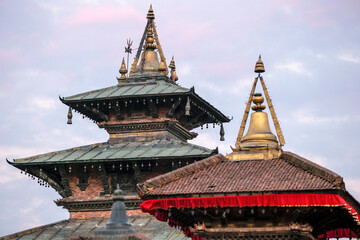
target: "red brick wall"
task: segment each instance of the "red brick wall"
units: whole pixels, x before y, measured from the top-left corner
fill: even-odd
[[[88,184],[89,184],[85,190],[86,191],[81,191],[79,187],[76,185],[79,183],[79,179],[76,175],[72,175],[68,176],[70,188],[72,192],[72,198],[77,199],[91,199],[95,197],[99,197],[100,196],[100,192],[104,192],[103,184],[99,178],[98,173],[95,171],[90,171],[89,177],[88,180]]]

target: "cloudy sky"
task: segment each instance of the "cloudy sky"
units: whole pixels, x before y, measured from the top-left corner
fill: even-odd
[[[262,54],[266,70],[263,76],[266,82],[286,140],[285,150],[291,151],[329,168],[344,177],[347,189],[360,200],[360,106],[360,81],[356,74],[360,67],[360,1],[302,1],[261,0],[251,1],[181,1],[71,0],[58,1],[54,0],[0,0],[0,213],[0,236],[18,231],[68,218],[68,212],[54,205],[53,200],[61,198],[54,190],[40,186],[6,163],[5,159],[19,158],[82,145],[106,141],[107,133],[88,120],[74,113],[73,125],[66,125],[67,108],[58,101],[58,96],[67,96],[94,89],[115,85],[127,38],[132,38],[136,49],[146,24],[146,15],[149,5],[153,4],[160,41],[168,61],[175,56],[180,86],[195,87],[196,92],[228,116],[233,117],[231,123],[225,125],[226,142],[219,142],[218,128],[198,129],[199,137],[191,142],[211,148],[218,146],[222,154],[231,152],[229,145],[234,145],[251,85],[255,76],[253,71],[258,55]]]

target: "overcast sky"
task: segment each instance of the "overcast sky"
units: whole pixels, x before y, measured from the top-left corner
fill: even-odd
[[[225,124],[226,142],[219,142],[219,128],[195,129],[200,135],[192,143],[212,148],[218,146],[222,154],[230,153],[230,145],[234,146],[245,106],[255,74],[253,69],[260,53],[267,71],[263,74],[286,140],[284,150],[291,151],[334,171],[344,177],[346,187],[353,196],[360,200],[360,113],[359,100],[360,80],[357,75],[360,68],[360,1],[278,1],[208,1],[157,1],[152,1],[159,36],[167,62],[175,55],[179,85],[190,88],[194,86],[197,93],[228,116],[233,117],[231,123]],[[58,100],[58,96],[67,96],[91,90],[115,85],[127,38],[134,39],[134,48],[137,48],[146,23],[146,14],[151,1],[91,0],[27,0],[0,0],[0,209],[0,236],[68,218],[67,211],[56,206],[52,201],[61,197],[53,190],[42,187],[6,163],[5,159],[19,158],[77,146],[107,141],[107,132],[75,113],[72,126],[66,124],[67,107]]]

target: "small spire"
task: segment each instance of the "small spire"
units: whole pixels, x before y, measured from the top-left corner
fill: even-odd
[[[154,13],[152,8],[152,4],[150,4],[150,7],[148,11],[147,18],[148,19],[155,19]]]
[[[171,76],[170,76],[172,81],[175,82],[178,80],[178,77],[176,73],[176,69],[175,64],[174,57],[173,55],[171,62],[170,61],[169,67],[171,70]]]
[[[115,191],[114,192],[113,200],[114,202],[117,201],[124,201],[125,199],[123,195],[122,196],[123,192],[120,188],[119,184],[117,184],[117,187]]]
[[[169,65],[170,70],[171,69],[175,69],[174,56],[173,56],[171,61]]]
[[[261,53],[259,56],[258,62],[257,60],[254,72],[259,73],[259,74],[263,72],[265,72],[264,64],[263,63],[261,59]]]
[[[114,192],[113,200],[114,202],[112,206],[111,213],[109,221],[106,225],[106,229],[108,230],[113,229],[130,229],[133,231],[131,224],[129,223],[128,218],[126,211],[126,206],[123,201],[125,200],[124,196],[122,196],[123,191],[120,189],[119,184],[117,184],[117,188]]]
[[[122,65],[121,63],[121,68],[119,70],[120,75],[121,73],[121,77],[117,79],[120,80],[118,79],[122,79],[126,78],[126,75],[127,71],[124,59],[124,58],[123,56]]]

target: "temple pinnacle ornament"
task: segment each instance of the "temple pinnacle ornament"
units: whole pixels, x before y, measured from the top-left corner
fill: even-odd
[[[255,70],[253,71],[257,73],[261,73],[265,72],[264,64],[263,63],[261,59],[261,55],[259,55],[259,58],[257,62],[256,63]]]

